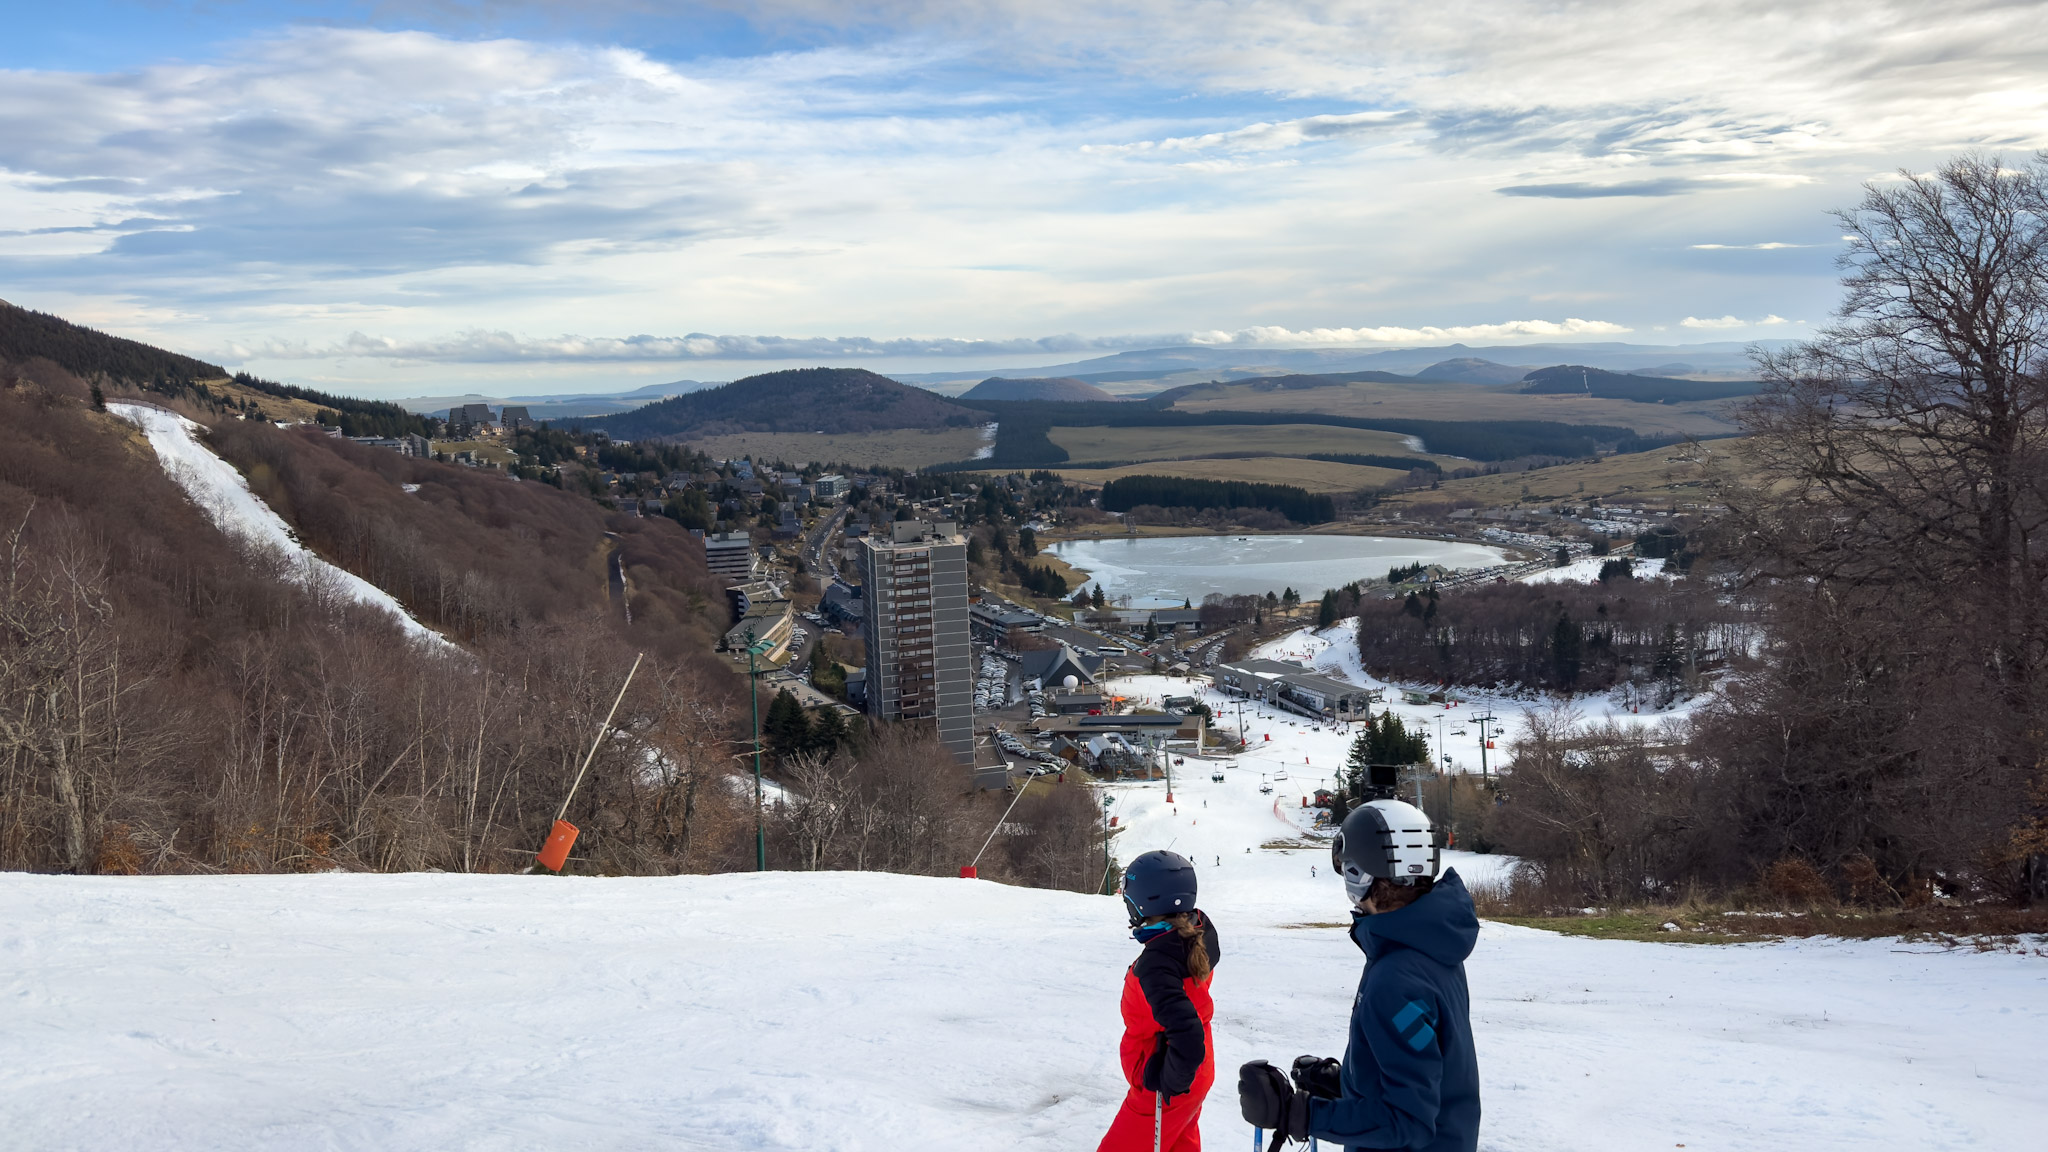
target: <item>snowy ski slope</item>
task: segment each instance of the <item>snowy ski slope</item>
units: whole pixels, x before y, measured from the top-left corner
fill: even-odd
[[[0,875],[0,1145],[30,1149],[599,1149],[1092,1150],[1122,1091],[1115,1062],[1119,981],[1134,952],[1116,900],[946,878],[780,873],[660,879],[596,879],[457,875],[109,878]],[[1554,1151],[2031,1148],[2047,1128],[2048,958],[1823,940],[1743,947],[1602,942],[1488,924],[1469,967],[1485,1094],[1484,1149]],[[1212,1148],[1248,1142],[1228,1086],[1240,1061],[1339,1051],[1361,960],[1341,929],[1344,901],[1323,847],[1261,848],[1305,836],[1300,788],[1336,744],[1282,722],[1217,785],[1208,765],[1188,760],[1167,805],[1164,781],[1110,788],[1120,858],[1168,845],[1194,859],[1223,940],[1216,1033],[1224,1075],[1202,1123]],[[1501,862],[1454,853],[1452,865],[1475,877]]]
[[[392,614],[410,636],[454,652],[456,647],[411,616],[398,601],[373,584],[330,563],[300,544],[283,519],[251,491],[244,476],[193,437],[197,424],[174,413],[144,404],[117,402],[106,405],[109,412],[141,428],[167,473],[220,529],[254,547],[273,551],[292,559],[299,566],[299,583],[318,586]]]

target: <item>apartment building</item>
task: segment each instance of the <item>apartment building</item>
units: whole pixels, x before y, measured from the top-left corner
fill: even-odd
[[[754,546],[748,532],[729,532],[709,535],[704,540],[707,568],[715,575],[742,580],[751,578],[754,571]]]
[[[934,723],[939,741],[964,764],[973,761],[972,702],[973,677],[970,654],[965,539],[952,523],[911,520],[876,526],[873,534],[861,541],[868,714],[887,720],[928,720]]]

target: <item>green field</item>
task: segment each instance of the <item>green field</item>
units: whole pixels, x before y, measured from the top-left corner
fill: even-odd
[[[1156,460],[1186,460],[1230,454],[1271,454],[1277,456],[1302,456],[1317,454],[1417,455],[1401,435],[1380,431],[1307,424],[1299,425],[1176,427],[1052,427],[1048,433],[1051,440],[1069,454],[1068,467],[1083,467],[1092,462],[1120,464]],[[1158,473],[1154,474],[1203,475],[1207,473]],[[1438,458],[1440,463],[1452,463],[1446,458]]]

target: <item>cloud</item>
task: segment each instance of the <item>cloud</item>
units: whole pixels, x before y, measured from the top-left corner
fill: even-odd
[[[407,340],[354,333],[332,344],[269,340],[230,343],[207,354],[225,363],[241,364],[254,360],[316,360],[361,359],[471,364],[596,362],[852,360],[1099,353],[1166,346],[1288,348],[1432,343],[1448,340],[1578,337],[1622,334],[1631,329],[1609,322],[1568,319],[1561,321],[1529,320],[1458,326],[1289,329],[1270,325],[1239,330],[1092,336],[1069,334],[1036,338],[984,339],[941,337],[799,337],[692,333],[681,336],[590,337],[570,335],[534,340],[503,331],[476,330],[441,339]]]
[[[1780,316],[1771,314],[1750,322],[1732,315],[1726,315],[1716,318],[1703,318],[1687,316],[1680,322],[1681,326],[1690,329],[1724,329],[1783,325],[1791,322]]]
[[[1624,334],[1632,329],[1612,322],[1568,318],[1562,321],[1522,320],[1487,324],[1419,327],[1323,328],[1292,330],[1282,327],[1255,327],[1233,332],[1192,333],[1186,342],[1204,345],[1275,347],[1348,346],[1377,344],[1432,343],[1448,340],[1582,337]]]
[[[1705,243],[1693,244],[1688,247],[1697,250],[1760,250],[1764,251],[1800,248],[1817,247],[1817,245],[1776,242],[1765,242],[1750,244],[1733,244]]]
[[[723,0],[738,31],[674,58],[606,43],[683,44],[682,17],[639,0],[601,0],[607,15],[591,25],[564,7],[557,40],[520,40],[458,22],[475,5],[437,6],[449,35],[355,26],[247,27],[197,55],[107,73],[0,70],[0,278],[10,297],[183,349],[331,349],[367,375],[397,363],[608,364],[690,356],[708,340],[725,356],[1020,355],[1039,341],[901,338],[909,332],[1078,332],[1079,349],[1127,347],[1125,332],[1257,346],[1259,340],[1394,342],[1613,334],[1740,301],[1750,314],[1810,315],[1833,304],[1833,285],[1768,261],[1669,259],[1700,235],[1801,235],[1874,174],[1986,143],[2017,152],[2048,143],[2048,25],[2026,4],[1827,0],[1773,9],[1632,0],[1566,11],[1542,0],[1434,0],[1428,5],[1056,0]],[[1529,316],[1568,306],[1611,328],[1538,331],[1547,320],[1441,327],[1446,319]],[[690,333],[686,335],[535,339],[510,332]],[[844,339],[707,334],[853,332]],[[1684,196],[1687,212],[1628,210]]]
[[[1565,199],[1580,199],[1614,197],[1653,197],[1681,195],[1714,187],[1710,182],[1692,178],[1671,177],[1658,179],[1610,183],[1566,182],[1506,186],[1497,190],[1501,195]]]
[[[1418,121],[1412,111],[1368,111],[1351,113],[1319,115],[1278,122],[1261,122],[1230,130],[1113,145],[1084,144],[1081,152],[1105,155],[1133,155],[1149,153],[1185,153],[1215,150],[1239,152],[1275,150],[1319,142],[1383,134],[1389,128]]]

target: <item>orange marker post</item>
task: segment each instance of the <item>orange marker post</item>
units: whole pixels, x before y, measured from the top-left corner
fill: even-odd
[[[565,864],[569,853],[579,834],[579,829],[565,820],[558,819],[554,824],[550,834],[536,858],[541,865],[551,871],[560,872]]]

